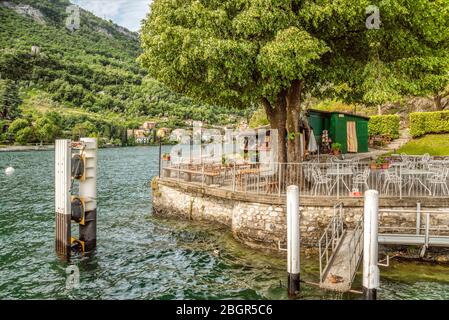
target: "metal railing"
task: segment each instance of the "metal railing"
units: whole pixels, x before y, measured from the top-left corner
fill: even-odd
[[[320,282],[321,283],[323,282],[328,267],[343,237],[345,231],[344,227],[343,216],[343,204],[339,203],[334,206],[334,212],[333,216],[331,220],[325,229],[318,243],[319,253]]]
[[[222,188],[229,190],[248,193],[284,196],[288,185],[298,185],[302,195],[318,197],[322,196],[339,198],[344,197],[362,197],[365,190],[372,189],[378,190],[382,197],[416,198],[421,197],[449,197],[449,163],[439,161],[423,163],[417,161],[395,162],[383,168],[378,168],[368,163],[360,163],[356,161],[338,161],[334,160],[326,163],[311,162],[295,163],[253,163],[231,164],[204,163],[200,164],[172,163],[164,161],[162,168],[162,177],[196,183],[209,187]]]
[[[427,248],[432,245],[439,246],[449,246],[449,227],[447,223],[449,220],[449,210],[434,210],[422,209],[419,202],[415,210],[403,209],[379,209],[380,220],[379,233],[379,239],[380,243],[389,244],[423,244],[421,256],[423,256]],[[386,214],[396,214],[401,216],[404,221],[399,226],[386,226],[382,225],[382,216]]]
[[[348,243],[348,251],[350,255],[348,260],[349,266],[349,273],[351,276],[351,284],[354,279],[361,260],[363,249],[364,226],[363,221],[363,216],[357,220],[354,228],[353,233]]]

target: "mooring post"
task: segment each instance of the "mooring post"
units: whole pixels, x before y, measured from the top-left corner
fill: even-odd
[[[365,192],[364,207],[364,241],[363,264],[363,293],[365,300],[376,300],[377,296],[377,289],[379,285],[378,250],[378,220],[379,198],[379,193],[375,190],[369,190]]]
[[[55,230],[56,240],[56,252],[61,258],[66,259],[70,256],[71,246],[71,197],[70,193],[71,185],[71,140],[56,140],[55,145],[55,214],[56,226]]]
[[[84,144],[84,150],[82,150],[81,155],[85,162],[85,171],[84,176],[79,185],[79,197],[84,200],[85,206],[85,219],[84,224],[80,224],[79,229],[80,240],[84,242],[85,252],[89,252],[95,249],[96,245],[97,235],[96,224],[97,226],[97,139],[93,138],[82,138],[81,140]]]
[[[299,205],[299,187],[295,185],[287,187],[287,249],[288,289],[288,296],[294,296],[300,289],[300,228]]]

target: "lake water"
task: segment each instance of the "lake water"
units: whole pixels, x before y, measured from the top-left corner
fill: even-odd
[[[244,299],[286,299],[286,273],[285,258],[281,255],[261,253],[247,248],[234,241],[229,232],[216,226],[180,221],[156,219],[151,215],[151,190],[148,185],[151,177],[157,174],[158,162],[158,147],[141,147],[137,148],[104,149],[99,151],[98,182],[98,248],[93,258],[75,258],[69,263],[80,267],[80,289],[66,290],[66,272],[67,264],[58,260],[54,251],[54,152],[24,152],[0,153],[0,299]],[[449,299],[449,267],[425,264],[393,262],[389,268],[381,267],[381,287],[379,299]],[[326,292],[304,284],[301,296],[305,299],[357,299],[358,295],[344,295]],[[303,259],[302,278],[317,282],[318,264],[316,259]],[[14,176],[6,177],[3,169],[12,165],[16,170]],[[356,280],[356,286],[360,284],[360,274]]]

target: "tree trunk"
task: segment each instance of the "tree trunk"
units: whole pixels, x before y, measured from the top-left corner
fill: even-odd
[[[274,106],[272,106],[268,99],[264,98],[263,97],[261,101],[263,105],[270,123],[270,127],[278,131],[277,146],[278,150],[277,159],[278,162],[287,162],[286,137],[286,122],[285,99],[283,94],[280,94]]]
[[[449,92],[441,94],[435,94],[435,96],[433,98],[435,106],[435,109],[438,111],[442,111],[446,109],[449,105]],[[448,99],[445,99],[446,98]]]
[[[301,96],[303,83],[299,80],[295,80],[287,92],[286,97],[287,124],[288,140],[288,152],[287,157],[289,163],[296,163],[301,161],[300,125],[299,123],[300,119],[299,119],[301,107]]]
[[[435,95],[433,101],[434,99],[435,108],[438,112],[439,111],[443,110],[442,105],[442,96],[437,94]]]

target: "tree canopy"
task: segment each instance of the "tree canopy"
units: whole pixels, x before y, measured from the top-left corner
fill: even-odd
[[[445,0],[337,0],[154,0],[149,14],[142,30],[141,40],[144,52],[139,59],[150,73],[174,91],[204,101],[235,107],[245,107],[259,103],[264,106],[272,127],[279,129],[279,161],[299,161],[299,141],[296,134],[299,130],[299,119],[305,94],[309,93],[318,97],[338,97],[350,102],[354,101],[375,104],[396,100],[407,94],[426,94],[445,87],[449,81],[448,77],[449,29],[449,2]],[[374,4],[379,10],[380,24],[378,29],[367,28],[366,21]],[[288,157],[284,147],[286,135],[294,139],[288,139]]]

